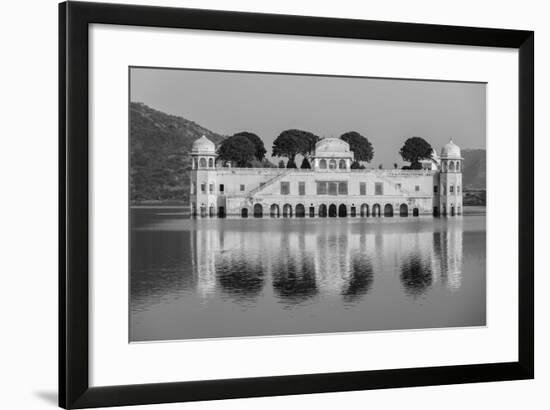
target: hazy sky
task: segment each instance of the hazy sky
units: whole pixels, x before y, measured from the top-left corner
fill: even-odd
[[[262,138],[270,158],[272,142],[282,130],[294,128],[308,130],[322,137],[331,136],[338,137],[346,131],[356,131],[367,137],[373,145],[375,153],[371,165],[391,168],[394,162],[402,163],[398,150],[409,136],[422,136],[438,151],[451,139],[462,148],[485,148],[486,136],[486,84],[369,78],[353,78],[297,75],[140,68],[133,68],[131,74],[131,101],[144,103],[152,108],[191,120],[219,134],[230,135],[243,130],[254,132]]]

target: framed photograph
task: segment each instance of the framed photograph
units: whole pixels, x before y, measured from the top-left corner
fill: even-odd
[[[527,31],[94,3],[65,2],[59,5],[59,205],[59,332],[59,406],[80,408],[525,379],[534,378],[534,116],[534,32]]]

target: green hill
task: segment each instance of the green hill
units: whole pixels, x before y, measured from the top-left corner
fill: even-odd
[[[480,149],[464,149],[461,151],[464,159],[463,168],[463,185],[465,191],[471,190],[469,191],[486,190],[486,150]]]
[[[157,200],[165,200],[188,201],[189,185],[188,171],[190,167],[190,158],[189,154],[194,140],[204,135],[217,144],[226,137],[215,133],[193,122],[180,117],[169,115],[151,108],[141,103],[131,102],[130,107],[130,189],[132,201]]]

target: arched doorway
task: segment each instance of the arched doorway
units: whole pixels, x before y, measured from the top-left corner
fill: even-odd
[[[202,217],[206,217],[206,207],[205,205],[201,205],[200,210],[200,216]]]
[[[263,216],[263,208],[261,204],[255,204],[253,209],[253,213],[255,218],[262,218]]]
[[[374,204],[372,208],[372,216],[375,217],[380,217],[381,215],[380,205],[378,204]]]
[[[347,208],[345,204],[340,204],[338,208],[338,216],[341,217],[347,217]]]
[[[214,217],[215,215],[215,208],[214,204],[211,204],[209,208],[209,217]]]
[[[242,208],[241,213],[241,217],[246,218],[248,217],[248,209],[246,208]]]
[[[313,218],[315,215],[315,210],[314,206],[310,206],[309,209],[309,217]]]
[[[305,217],[305,208],[303,204],[298,204],[297,206],[296,204],[295,213],[296,217],[300,217],[301,218]]]
[[[450,211],[450,215],[453,216],[455,216],[455,210],[454,205],[451,205]]]
[[[337,209],[335,204],[331,204],[329,207],[328,213],[329,217],[336,217],[337,215]]]
[[[292,206],[289,204],[285,204],[283,207],[283,217],[292,217]]]
[[[225,213],[225,207],[221,206],[218,209],[218,217],[223,218],[226,216]]]
[[[414,208],[413,211],[413,215],[414,217],[418,217],[419,215],[419,210],[418,208]],[[434,211],[434,213],[437,212],[437,206]]]
[[[436,207],[433,207],[433,216],[437,216],[435,217],[439,216],[439,209],[436,205]],[[415,216],[414,213],[414,209],[413,212],[413,216]]]
[[[369,209],[368,204],[362,204],[360,208],[360,216],[363,217],[368,217],[369,215]]]
[[[325,204],[321,204],[319,207],[319,217],[327,217],[327,206]]]
[[[384,216],[387,217],[393,217],[393,206],[390,204],[386,204],[384,208]]]
[[[354,206],[353,205],[350,209],[350,217],[356,217],[356,207]]]
[[[278,205],[276,204],[272,204],[270,208],[270,216],[273,217],[277,217],[277,219],[280,215],[280,210]]]
[[[408,206],[405,204],[401,204],[399,210],[400,216],[403,217],[407,217],[408,215]]]

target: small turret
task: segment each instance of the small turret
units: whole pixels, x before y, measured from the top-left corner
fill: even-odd
[[[462,164],[461,149],[451,140],[445,145],[441,151],[440,162],[440,185],[439,189],[440,195],[440,206],[441,214],[445,216],[453,216],[462,214]]]
[[[204,135],[193,142],[191,153],[192,162],[190,175],[191,181],[191,192],[190,199],[193,216],[199,215],[202,217],[210,216],[211,217],[216,215],[217,203],[216,178],[216,149],[215,144]]]
[[[191,153],[192,159],[192,169],[205,168],[215,168],[216,151],[215,144],[203,135],[198,139],[193,142]]]

